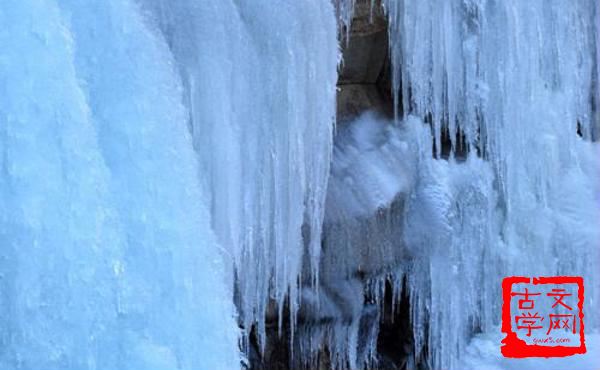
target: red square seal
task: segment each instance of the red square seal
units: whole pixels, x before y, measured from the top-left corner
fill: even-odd
[[[584,330],[584,315],[583,311],[584,295],[584,282],[582,277],[573,277],[560,276],[535,278],[523,277],[508,277],[503,280],[502,332],[507,335],[502,341],[501,352],[505,357],[514,358],[539,357],[563,357],[586,353]]]

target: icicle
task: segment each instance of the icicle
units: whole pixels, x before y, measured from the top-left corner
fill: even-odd
[[[327,1],[314,0],[303,2],[289,0],[275,4],[269,0],[247,2],[215,0],[200,3],[190,0],[177,1],[145,0],[167,40],[174,55],[192,110],[190,120],[194,135],[194,144],[201,162],[201,173],[211,198],[212,225],[221,243],[231,255],[237,276],[237,296],[242,324],[248,334],[252,325],[256,325],[260,345],[264,344],[266,315],[279,315],[281,325],[284,303],[288,298],[293,327],[297,309],[300,279],[315,279],[319,261],[321,230],[335,116],[335,90],[338,53],[336,26],[333,5]],[[307,275],[301,276],[302,258],[307,253]],[[270,301],[276,309],[268,314]],[[157,9],[169,9],[167,16]]]
[[[595,220],[599,219],[597,174],[599,167],[596,145],[588,141],[595,121],[592,109],[595,70],[594,55],[597,39],[598,5],[589,0],[566,3],[561,1],[476,0],[458,1],[428,0],[388,0],[383,3],[388,14],[394,99],[405,118],[414,115],[431,125],[431,132],[417,133],[418,165],[407,198],[403,243],[396,243],[412,257],[407,275],[417,358],[427,342],[432,368],[457,369],[457,359],[474,330],[490,330],[497,322],[500,280],[506,275],[581,275],[588,281],[589,293],[596,306],[600,279],[592,264],[598,263],[599,232]],[[381,176],[377,171],[344,186],[375,194],[379,191],[376,180]],[[331,233],[334,240],[361,240],[357,226],[350,220]],[[451,150],[448,161],[431,159],[431,153],[440,158],[442,146],[449,143]],[[391,257],[403,253],[387,250],[383,242],[382,250]],[[400,125],[420,125],[419,121],[403,120]],[[464,144],[466,151],[458,163],[458,154]],[[595,325],[598,314],[588,319]],[[346,203],[350,206],[352,197],[345,196]]]
[[[338,22],[338,29],[340,34],[344,36],[339,38],[348,44],[350,37],[351,25],[357,0],[332,0],[335,5]]]
[[[584,0],[567,4],[559,1],[422,1],[388,0],[385,7],[389,15],[394,94],[405,115],[415,114],[431,122],[436,152],[439,157],[442,134],[446,126],[453,151],[458,150],[457,133],[463,133],[471,154],[464,165],[433,163],[420,167],[414,205],[421,218],[409,213],[406,220],[411,223],[408,244],[426,251],[422,261],[416,261],[418,270],[430,268],[432,275],[418,274],[409,278],[414,315],[417,349],[423,341],[421,320],[429,320],[428,336],[432,367],[456,368],[455,358],[468,339],[470,322],[477,321],[485,329],[494,324],[492,307],[497,307],[498,296],[495,289],[503,275],[518,273],[532,275],[574,274],[586,276],[596,296],[599,276],[586,260],[598,261],[597,249],[598,233],[593,221],[599,216],[591,175],[597,173],[598,163],[592,159],[596,150],[577,136],[578,127],[584,138],[589,137],[592,113],[590,102],[594,47],[592,1]],[[459,266],[473,266],[449,286],[444,282],[453,272],[452,265],[440,264],[440,255]],[[463,318],[453,309],[454,294],[467,294],[458,303],[467,308]],[[474,188],[456,183],[459,178],[487,179]],[[473,280],[484,278],[482,298],[475,298]],[[576,236],[566,230],[576,219],[589,221],[578,223]],[[473,157],[477,148],[493,168]],[[457,210],[473,209],[456,222]],[[564,263],[566,249],[578,257]],[[465,231],[477,222],[482,224],[471,232]],[[493,210],[497,207],[502,211],[497,217]],[[500,257],[501,248],[510,256]],[[447,339],[448,333],[459,334]]]

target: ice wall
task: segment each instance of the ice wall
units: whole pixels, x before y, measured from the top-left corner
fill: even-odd
[[[457,359],[473,331],[492,331],[500,311],[500,281],[506,275],[579,275],[586,279],[587,325],[592,327],[598,324],[597,306],[600,280],[597,269],[600,237],[597,225],[599,217],[598,148],[590,142],[595,118],[592,103],[597,31],[596,3],[592,1],[507,1],[491,0],[441,1],[383,0],[389,18],[390,50],[397,115],[416,115],[432,126],[432,143],[423,142],[414,190],[406,206],[406,221],[403,239],[413,256],[407,275],[415,337],[416,355],[427,347],[432,369],[457,368]],[[441,158],[445,142],[451,147],[448,161],[430,157]],[[458,163],[455,158],[466,151],[465,163]],[[352,2],[348,1],[342,9],[351,9]]]
[[[225,283],[217,242],[210,228],[208,204],[198,177],[198,164],[186,122],[188,112],[182,104],[183,91],[166,44],[144,21],[139,8],[130,1],[5,1],[0,8],[2,56],[0,60],[0,224],[0,345],[0,369],[239,369],[240,360],[231,291]]]
[[[431,284],[430,307],[415,311],[430,316],[428,338],[433,368],[454,368],[453,354],[465,347],[462,333],[475,329],[489,330],[496,320],[492,312],[498,312],[499,295],[497,289],[502,276],[517,274],[529,276],[562,275],[581,275],[587,280],[589,325],[594,325],[599,281],[594,265],[598,263],[598,174],[597,151],[590,142],[593,115],[591,103],[594,33],[593,2],[584,0],[567,3],[559,1],[434,1],[386,1],[391,27],[390,31],[395,90],[403,110],[430,119],[433,128],[435,151],[439,155],[445,131],[455,151],[461,144],[480,154],[492,167],[498,202],[491,202],[490,191],[475,187],[487,201],[463,215],[463,224],[472,227],[481,220],[477,213],[498,209],[498,232],[478,239],[473,233],[491,229],[488,221],[463,235],[452,227],[452,244],[438,243],[419,238],[437,259],[436,245],[465,248],[457,262],[467,270],[460,274],[464,280],[447,284],[448,274],[430,264]],[[443,297],[455,288],[453,296],[467,296],[466,300],[457,306]],[[415,293],[422,290],[427,278],[411,286]],[[474,260],[478,255],[488,258],[489,262]]]
[[[316,281],[335,111],[335,88],[338,51],[334,6],[328,1],[287,2],[255,1],[74,1],[7,2],[0,11],[5,30],[0,36],[7,47],[0,64],[3,85],[0,111],[4,176],[0,176],[3,265],[7,271],[2,281],[2,367],[7,368],[238,368],[237,324],[247,333],[255,323],[262,344],[268,307],[270,317],[283,318],[284,305],[288,305],[293,324],[297,309],[299,280]],[[232,299],[234,295],[241,321],[236,324]]]
[[[206,186],[211,197],[212,225],[220,242],[233,262],[236,277],[237,301],[243,327],[247,331],[256,323],[261,345],[264,340],[265,320],[270,301],[277,311],[268,314],[283,319],[284,302],[288,302],[293,324],[297,307],[302,261],[306,249],[309,275],[315,280],[319,257],[324,200],[329,168],[333,125],[335,118],[335,89],[338,52],[335,16],[332,3],[322,0],[274,2],[270,0],[241,1],[143,0],[144,4],[169,44],[185,87],[185,103],[190,113],[188,118]]]
[[[246,334],[255,324],[260,344],[264,342],[266,318],[290,316],[293,325],[301,294],[306,315],[333,321],[327,329],[317,328],[302,338],[309,360],[326,343],[334,357],[333,365],[358,367],[373,355],[382,286],[390,278],[397,294],[404,275],[412,305],[415,357],[427,349],[431,368],[459,368],[457,357],[474,331],[492,331],[499,311],[499,280],[506,275],[582,275],[587,280],[587,326],[597,326],[598,278],[598,148],[588,140],[592,135],[593,50],[598,50],[597,7],[593,0],[564,1],[556,0],[384,0],[390,22],[390,42],[395,98],[400,116],[396,128],[386,128],[368,117],[341,135],[324,212],[331,150],[338,45],[334,7],[343,26],[349,27],[355,0],[270,1],[200,0],[6,1],[1,5],[0,108],[0,363],[2,369],[89,369],[120,368],[167,369],[229,369],[240,367],[237,339],[239,323]],[[450,159],[441,159],[442,142],[451,142]],[[232,287],[241,320],[235,322]],[[321,258],[321,230],[324,217],[326,230]],[[466,158],[456,158],[465,146]]]

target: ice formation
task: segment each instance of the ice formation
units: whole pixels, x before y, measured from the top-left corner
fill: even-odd
[[[402,239],[404,199],[414,186],[416,171],[417,138],[426,131],[423,125],[410,125],[411,132],[400,131],[388,121],[372,113],[368,113],[358,118],[352,125],[338,127],[333,154],[331,174],[327,193],[323,248],[320,265],[320,277],[318,289],[307,285],[303,289],[300,321],[311,323],[325,323],[325,325],[306,325],[299,329],[299,349],[297,353],[302,361],[314,367],[320,350],[324,345],[331,353],[333,368],[354,368],[369,361],[374,353],[380,314],[378,305],[365,303],[364,291],[372,289],[374,295],[380,294],[380,285],[388,277],[402,279],[401,265],[407,258]]]
[[[4,257],[11,266],[27,256],[31,266],[14,267],[5,285],[4,294],[28,288],[45,274],[55,274],[46,293],[32,292],[33,297],[14,300],[4,318],[38,308],[39,321],[17,320],[5,329],[5,365],[80,367],[87,361],[107,361],[91,367],[155,366],[136,357],[157,357],[158,367],[233,368],[239,365],[230,289],[222,284],[233,282],[232,268],[219,266],[218,244],[235,270],[240,313],[246,330],[256,323],[263,333],[267,304],[274,299],[281,314],[286,297],[293,316],[297,306],[298,285],[305,242],[313,272],[317,270],[324,200],[335,111],[334,98],[338,52],[333,5],[327,1],[285,2],[273,7],[269,0],[240,4],[230,1],[146,1],[98,1],[82,4],[67,0],[45,4],[11,3],[2,7],[3,23],[12,25],[4,35],[10,56],[1,66],[7,83],[3,107],[4,155],[3,200],[4,228],[12,232],[2,235],[11,252]],[[79,333],[63,333],[62,321],[53,329],[44,327],[59,307],[69,301],[102,307],[100,311],[68,318],[77,324],[98,322],[98,328],[81,328]],[[40,265],[37,257],[63,244],[64,258]],[[94,280],[107,284],[97,298],[77,294]],[[89,353],[63,343],[47,344],[53,335],[90,345]],[[67,289],[64,298],[40,297],[60,293],[57,288],[71,279],[82,287]],[[126,345],[141,352],[130,359],[114,348]],[[214,362],[200,362],[203,353],[214,353]],[[74,258],[72,273],[60,274]],[[67,184],[72,182],[82,193],[76,196]],[[38,147],[37,140],[47,139],[48,149]],[[58,211],[72,201],[72,213]],[[38,137],[27,134],[43,124]],[[127,342],[107,342],[111,335]],[[35,331],[50,330],[50,338]],[[31,241],[20,240],[28,233]]]
[[[433,158],[431,130],[419,119],[411,115],[399,125],[372,113],[366,113],[347,126],[339,128],[336,137],[326,207],[319,291],[315,292],[305,287],[300,318],[329,324],[299,332],[308,350],[302,356],[309,360],[322,345],[330,349],[334,368],[359,368],[377,361],[377,343],[378,327],[382,314],[385,284],[391,282],[394,300],[398,304],[405,278],[412,305],[412,319],[415,336],[412,340],[418,357],[428,338],[430,348],[439,348],[452,339],[447,337],[463,338],[465,345],[472,332],[464,321],[482,315],[494,315],[493,292],[478,291],[484,273],[490,273],[497,264],[493,250],[486,252],[488,243],[497,236],[495,218],[496,193],[493,187],[493,174],[490,164],[473,154],[463,159],[438,160]],[[432,333],[441,333],[439,337],[427,336],[426,327]],[[492,305],[482,311],[481,302]],[[463,321],[459,314],[467,315]]]
[[[500,282],[503,276],[579,275],[587,281],[587,325],[597,326],[597,306],[600,280],[597,272],[599,232],[596,222],[599,218],[598,147],[590,142],[594,133],[594,105],[598,104],[594,75],[597,34],[594,2],[586,0],[567,3],[559,1],[436,1],[386,0],[384,4],[388,14],[393,84],[399,118],[415,115],[432,127],[433,147],[425,141],[420,145],[414,187],[408,194],[404,207],[402,242],[410,261],[404,270],[411,301],[415,356],[425,350],[432,369],[454,369],[473,332],[494,330],[500,308]],[[450,143],[449,154],[443,151],[445,141]],[[333,236],[325,234],[325,249]],[[380,188],[372,186],[366,193],[378,192]],[[365,176],[369,182],[383,176]],[[402,120],[400,126],[415,124]],[[351,221],[347,230],[357,229]],[[372,232],[380,226],[367,226]],[[466,158],[456,161],[466,151]]]
[[[313,0],[304,2],[286,1],[275,4],[269,0],[242,2],[215,0],[202,3],[190,0],[175,1],[144,0],[169,43],[185,86],[185,102],[190,112],[189,119],[207,190],[211,198],[212,224],[221,244],[234,261],[238,304],[243,326],[247,332],[256,324],[260,343],[264,342],[265,320],[270,300],[274,302],[281,320],[286,299],[293,319],[297,310],[300,276],[305,247],[308,255],[309,272],[315,280],[319,257],[324,200],[329,168],[333,126],[335,119],[335,90],[338,56],[336,25],[333,6],[329,1]]]
[[[599,277],[597,272],[600,210],[599,149],[591,140],[598,138],[600,6],[593,0],[386,0],[396,115],[395,122],[369,113],[340,129],[332,146],[339,29],[348,33],[356,0],[251,0],[59,0],[5,0],[0,8],[1,40],[0,77],[0,369],[236,369],[244,359],[237,342],[255,328],[259,347],[264,348],[267,318],[289,319],[293,334],[297,314],[301,322],[289,345],[299,362],[312,365],[326,347],[333,367],[359,368],[377,359],[377,338],[386,284],[393,286],[396,301],[403,293],[409,297],[413,355],[409,367],[424,358],[432,369],[461,369],[460,354],[477,346],[468,342],[475,332],[491,333],[497,328],[501,278],[507,275],[580,275],[586,279],[586,325],[598,328]]]
[[[0,7],[2,55],[0,62],[1,95],[0,104],[0,246],[0,328],[0,369],[234,369],[240,365],[231,289],[225,284],[224,269],[211,228],[206,197],[198,179],[198,164],[186,122],[187,113],[182,104],[182,89],[165,42],[146,26],[137,5],[128,1],[6,1]]]

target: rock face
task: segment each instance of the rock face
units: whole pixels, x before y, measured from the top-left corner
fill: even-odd
[[[367,110],[374,110],[387,115],[392,115],[390,87],[388,52],[388,36],[387,19],[378,0],[372,6],[370,0],[358,0],[355,6],[355,11],[350,32],[343,35],[341,44],[343,60],[340,66],[338,85],[337,108],[338,122],[342,123],[352,119]]]

